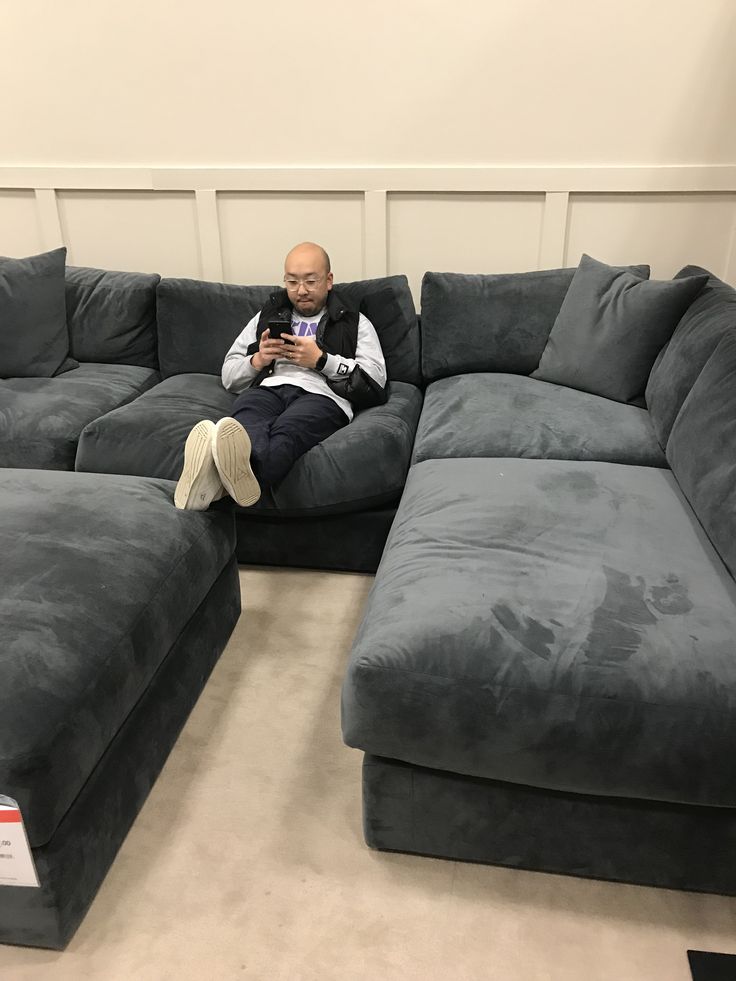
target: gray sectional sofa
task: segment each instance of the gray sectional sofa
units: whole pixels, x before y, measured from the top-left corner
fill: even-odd
[[[488,277],[428,273],[423,281],[421,334],[405,276],[338,285],[337,289],[374,322],[384,350],[391,387],[387,404],[367,410],[300,460],[288,477],[254,509],[238,509],[225,500],[203,513],[178,512],[171,504],[186,434],[197,420],[225,416],[233,402],[218,378],[224,353],[271,290],[64,266],[64,249],[28,260],[0,260],[0,315],[13,308],[16,330],[0,334],[0,794],[21,805],[41,889],[0,884],[0,941],[62,948],[77,927],[240,614],[237,561],[373,571],[380,564],[342,689],[344,739],[364,751],[365,838],[374,847],[684,888],[736,892],[734,797],[736,713],[735,459],[736,291],[701,269],[685,268],[670,285],[650,284],[646,267],[613,269],[586,259],[578,269]]]
[[[688,267],[675,278],[694,287],[684,309],[670,308],[669,342],[637,359],[635,342],[617,345],[595,362],[579,336],[566,368],[580,388],[544,379],[551,351],[564,352],[566,331],[597,315],[569,317],[575,271],[559,270],[504,276],[425,275],[422,293],[422,366],[427,387],[408,480],[349,661],[343,692],[343,734],[347,743],[364,751],[363,794],[366,839],[372,847],[679,888],[736,893],[736,389],[736,291],[701,269]],[[595,295],[604,313],[625,302],[638,276],[622,270],[625,286],[618,295],[605,283]],[[629,382],[637,377],[624,402],[580,389]],[[646,330],[662,327],[645,308]]]

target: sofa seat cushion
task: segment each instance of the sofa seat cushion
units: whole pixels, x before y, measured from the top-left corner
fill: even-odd
[[[430,461],[413,466],[352,651],[343,691],[343,731],[346,742],[373,754],[437,769],[560,791],[710,805],[736,806],[736,659],[733,655],[736,620],[736,587],[668,470],[568,461],[458,459]]]
[[[10,467],[73,470],[78,439],[83,428],[90,420],[134,399],[160,379],[154,369],[128,365],[94,364],[80,364],[76,369],[53,378],[15,378],[0,380],[0,467]]]
[[[352,422],[301,457],[281,484],[265,494],[255,507],[247,510],[292,515],[314,515],[354,511],[396,500],[403,489],[422,402],[421,391],[409,383],[391,382],[388,403],[358,413]],[[133,403],[92,422],[82,433],[77,458],[77,470],[129,474],[177,479],[182,471],[184,442],[192,426],[203,417],[215,421],[230,414],[236,396],[224,390],[218,376],[206,374],[182,374],[169,377]]]
[[[190,374],[172,375],[150,389],[138,399],[90,422],[81,434],[76,463],[76,470],[178,479],[183,465],[183,446],[189,431],[200,420],[206,418],[215,421],[229,414],[236,397],[224,389],[219,378],[211,374]]]
[[[603,461],[660,467],[667,466],[664,453],[656,439],[647,410],[520,375],[479,373],[455,376],[432,383],[427,389],[413,454],[413,462],[450,457],[517,457]]]
[[[117,732],[137,703],[165,657],[232,556],[235,544],[233,515],[228,508],[201,513],[177,511],[172,502],[174,485],[166,481],[49,471],[0,470],[0,691],[0,791],[19,801],[32,847],[47,842]]]

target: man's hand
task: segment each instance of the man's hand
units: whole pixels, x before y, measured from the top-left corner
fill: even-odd
[[[267,329],[262,332],[259,343],[259,350],[251,357],[251,363],[255,369],[259,371],[271,364],[274,360],[282,355],[285,342],[279,337],[270,338],[270,331]]]
[[[284,358],[289,362],[300,366],[314,369],[323,352],[312,337],[303,337],[289,336],[285,343],[281,353]]]

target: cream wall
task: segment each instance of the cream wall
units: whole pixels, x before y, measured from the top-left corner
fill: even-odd
[[[123,4],[10,0],[3,5],[0,38],[0,85],[5,94],[0,152],[0,253],[22,255],[64,242],[70,262],[241,282],[276,281],[284,252],[296,240],[313,237],[328,246],[339,279],[406,271],[417,298],[423,270],[510,271],[577,262],[583,250],[611,262],[650,261],[654,275],[669,276],[687,262],[697,262],[736,282],[736,4],[729,0],[593,3],[580,0],[497,0],[483,4],[476,0],[376,0],[368,6],[330,0],[312,7],[286,0],[257,4],[234,0],[128,0]]]

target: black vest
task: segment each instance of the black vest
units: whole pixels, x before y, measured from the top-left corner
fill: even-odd
[[[315,340],[320,349],[328,353],[351,359],[356,358],[359,312],[348,307],[332,289],[327,296],[326,309],[318,324]],[[353,371],[344,378],[328,380],[328,384],[335,393],[351,402],[356,410],[383,404],[388,400],[388,386],[381,387],[357,364]],[[247,349],[247,355],[252,356],[258,350],[261,336],[270,321],[281,321],[290,325],[293,307],[285,289],[274,292],[261,311],[256,330],[256,339]],[[274,361],[259,372],[251,385],[255,386],[274,371]]]
[[[332,289],[328,294],[325,312],[319,322],[315,337],[316,344],[325,352],[347,358],[354,359],[356,352],[359,314],[347,306]],[[280,320],[290,325],[293,308],[286,290],[280,290],[273,293],[262,309],[256,329],[256,340],[248,347],[247,352],[249,356],[258,350],[261,335],[271,321]],[[263,369],[263,374],[270,373],[269,369]]]

